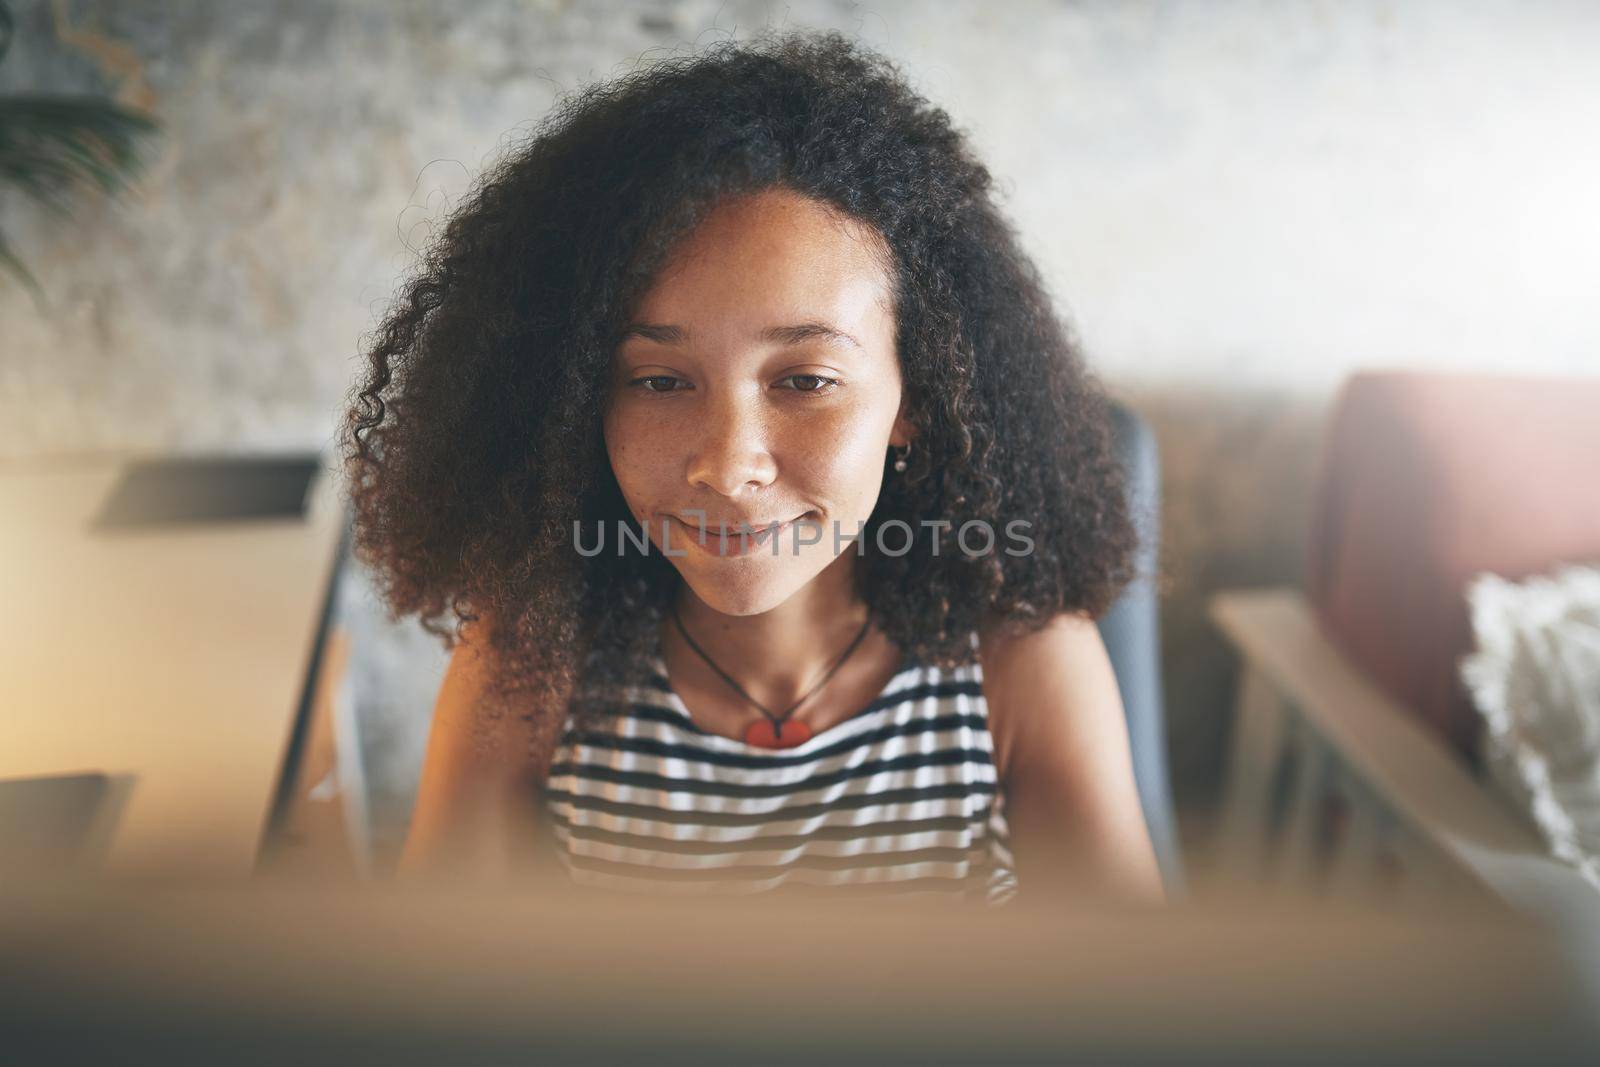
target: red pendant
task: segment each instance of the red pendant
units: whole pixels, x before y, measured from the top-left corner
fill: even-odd
[[[803,722],[791,719],[782,720],[776,727],[771,720],[763,718],[749,726],[745,732],[745,742],[755,747],[771,749],[793,748],[807,742],[812,736],[812,730]]]

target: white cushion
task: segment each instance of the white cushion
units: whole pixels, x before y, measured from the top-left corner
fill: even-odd
[[[1554,855],[1576,867],[1589,881],[1600,888],[1600,565],[1569,565],[1553,574],[1515,583],[1487,573],[1476,577],[1466,590],[1476,650],[1461,662],[1461,676],[1484,723],[1484,757],[1492,786],[1542,832]]]

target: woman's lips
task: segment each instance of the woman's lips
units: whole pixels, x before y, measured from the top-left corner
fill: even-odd
[[[688,535],[688,540],[694,547],[716,555],[729,556],[745,555],[768,545],[772,538],[780,536],[797,522],[810,516],[812,512],[808,512],[778,524],[751,525],[741,534],[742,527],[738,525],[728,527],[726,535],[715,529],[707,529],[674,515],[669,515]],[[676,548],[669,535],[667,547]]]

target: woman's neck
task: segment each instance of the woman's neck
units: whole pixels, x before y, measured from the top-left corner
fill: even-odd
[[[679,618],[693,640],[717,666],[737,680],[744,690],[767,707],[786,708],[813,687],[850,645],[868,617],[868,606],[855,593],[853,568],[831,566],[782,604],[756,616],[734,616],[715,611],[682,582],[676,595]],[[670,617],[663,622],[663,651],[671,650],[678,663],[699,661],[698,668],[711,670],[685,642]]]

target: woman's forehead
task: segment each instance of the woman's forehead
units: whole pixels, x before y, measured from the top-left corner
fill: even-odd
[[[734,326],[763,330],[774,324],[819,320],[855,337],[892,311],[889,282],[881,253],[869,229],[814,201],[788,191],[770,191],[721,204],[680,242],[638,304],[633,321],[678,327],[685,334]]]

